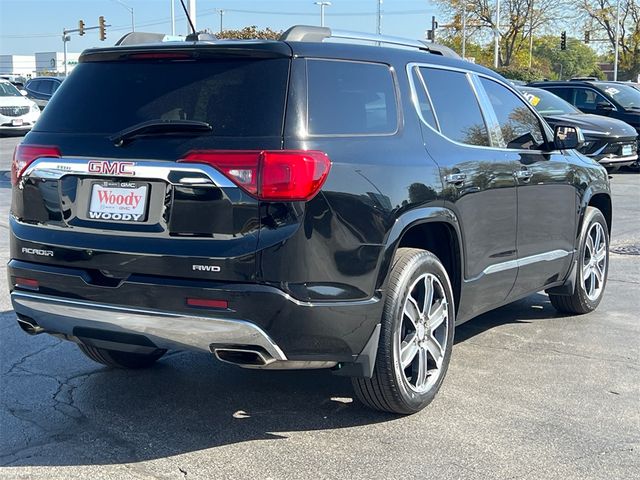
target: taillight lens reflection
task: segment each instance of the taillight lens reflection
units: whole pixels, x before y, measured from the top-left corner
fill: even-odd
[[[189,152],[180,162],[185,162],[209,164],[224,174],[242,189],[262,200],[269,201],[308,201],[316,195],[327,178],[332,163],[324,152],[316,151],[290,150],[260,151],[239,151],[201,150]]]
[[[47,157],[59,158],[61,155],[59,148],[54,146],[32,145],[19,144],[15,149],[11,169],[11,176],[12,184],[15,185],[21,177],[29,165],[38,158]]]

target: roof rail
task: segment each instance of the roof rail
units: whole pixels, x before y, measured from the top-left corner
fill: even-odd
[[[457,58],[461,57],[451,49],[445,46],[420,40],[415,40],[399,37],[358,32],[335,30],[325,27],[321,27],[301,25],[297,25],[290,28],[281,35],[279,40],[284,41],[315,42],[321,42],[329,38],[361,41],[373,43],[415,48],[448,57]]]

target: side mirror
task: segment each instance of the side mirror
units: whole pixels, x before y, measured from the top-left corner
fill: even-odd
[[[27,96],[28,94],[28,92],[26,90],[22,89],[20,90],[19,90],[22,96]]]
[[[596,109],[597,111],[606,112],[610,112],[615,110],[615,109],[612,105],[607,102],[600,102],[596,104]]]
[[[584,135],[579,127],[558,125],[554,129],[554,143],[556,148],[564,150],[567,149],[579,149],[584,143]]]

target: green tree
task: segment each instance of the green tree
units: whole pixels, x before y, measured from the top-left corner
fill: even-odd
[[[224,30],[220,33],[215,34],[218,38],[225,39],[260,39],[277,40],[283,32],[281,31],[276,31],[269,28],[261,29],[254,25],[245,27],[239,30]]]
[[[640,2],[636,0],[620,0],[619,57],[620,78],[635,80],[640,74]],[[617,6],[617,0],[580,0],[578,8],[587,20],[585,30],[589,31],[592,38],[607,38],[612,53],[615,47]]]
[[[567,50],[560,50],[560,44],[559,36],[544,36],[538,39],[534,39],[534,57],[547,59],[555,78],[562,79],[567,79],[578,76],[589,76],[593,75],[600,76],[601,73],[597,66],[597,56],[594,50],[577,39],[573,38],[567,38]]]

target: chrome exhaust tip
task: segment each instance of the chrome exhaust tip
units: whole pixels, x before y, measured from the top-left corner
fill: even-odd
[[[36,335],[45,332],[45,329],[41,327],[32,319],[28,317],[21,315],[17,315],[17,321],[20,328],[25,332],[30,335]]]
[[[213,348],[213,352],[217,359],[223,362],[232,364],[248,368],[257,368],[264,367],[276,361],[272,356],[265,351],[259,348],[246,348],[223,347],[219,348]]]

